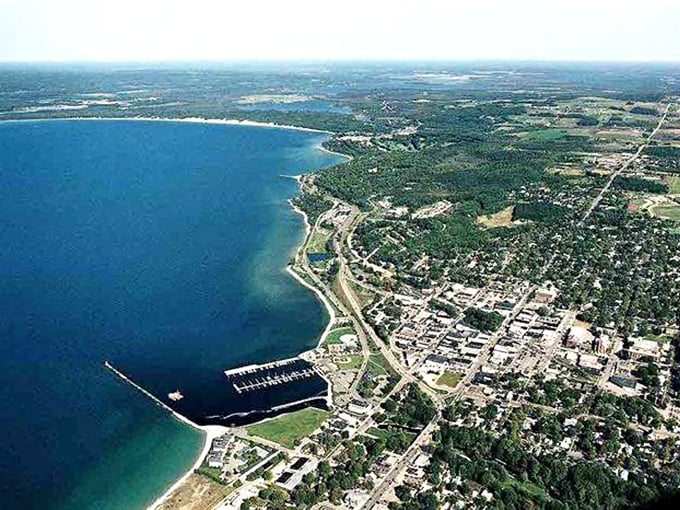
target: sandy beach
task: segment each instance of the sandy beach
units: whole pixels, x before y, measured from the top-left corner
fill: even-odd
[[[15,119],[6,119],[0,120],[1,123],[34,122],[63,121],[75,120],[82,121],[140,121],[173,122],[232,125],[271,128],[326,134],[334,134],[331,131],[290,125],[286,125],[269,122],[265,122],[237,119],[227,119],[195,117],[169,118],[150,116],[118,117],[94,117],[83,116],[79,117],[37,118]],[[336,153],[324,148],[320,148],[324,151],[341,156],[350,157]]]
[[[166,501],[175,490],[183,484],[196,469],[200,467],[210,448],[213,440],[227,432],[229,428],[215,425],[209,425],[202,427],[196,427],[205,433],[204,445],[202,450],[193,466],[179,479],[162,495],[148,507],[148,510],[155,510]]]

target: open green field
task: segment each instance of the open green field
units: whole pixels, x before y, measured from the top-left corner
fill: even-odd
[[[329,345],[336,344],[340,343],[340,339],[343,335],[350,334],[355,334],[352,327],[342,327],[340,328],[334,329],[329,332],[324,341],[324,343]]]
[[[569,135],[569,131],[562,129],[543,129],[541,130],[531,131],[522,135],[522,139],[541,141],[549,141],[558,139],[563,138]]]
[[[530,495],[540,499],[546,499],[546,494],[543,488],[537,485],[530,482],[525,482],[514,479],[510,479],[501,483],[501,487],[507,487],[512,486],[516,488],[525,492]]]
[[[307,251],[313,253],[327,253],[326,244],[331,235],[331,231],[323,229],[315,229],[312,234],[307,244]]]
[[[366,288],[359,285],[351,284],[355,292],[359,299],[361,307],[363,308],[373,303],[375,298],[375,294]]]
[[[330,413],[316,408],[307,408],[288,414],[282,415],[264,422],[246,427],[248,434],[278,443],[289,448],[295,448],[297,441],[311,434],[329,417]]]
[[[477,222],[485,228],[492,228],[511,225],[513,216],[514,206],[510,206],[494,214],[488,215],[482,215],[477,218]]]
[[[348,356],[344,356],[340,359],[343,361],[338,361],[336,362],[338,366],[341,370],[352,370],[359,369],[363,362],[363,355],[350,355]]]
[[[637,210],[648,204],[649,200],[645,197],[643,196],[639,196],[634,198],[629,202],[635,207],[636,211]]]
[[[201,474],[209,477],[217,481],[222,478],[222,469],[209,467],[207,460],[204,460],[200,467],[195,470],[196,474]]]
[[[680,177],[678,176],[671,176],[666,179],[666,183],[668,186],[670,195],[671,194],[680,194]]]
[[[368,434],[376,438],[386,438],[389,434],[390,433],[386,430],[377,428],[378,427],[371,427],[365,432]]]
[[[655,216],[671,220],[680,222],[680,206],[673,205],[663,206],[658,206],[654,207],[652,211]]]
[[[459,382],[462,378],[462,374],[456,372],[452,372],[446,371],[437,379],[436,384],[442,386],[447,386],[453,388],[455,388]]]
[[[387,361],[381,353],[371,354],[369,360],[367,367],[367,372],[375,376],[384,375],[389,375],[390,373],[389,365]]]

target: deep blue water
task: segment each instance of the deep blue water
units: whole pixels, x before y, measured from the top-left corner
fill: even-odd
[[[49,121],[0,124],[0,438],[0,508],[144,508],[192,463],[203,441],[200,434],[178,422],[101,366],[108,359],[161,398],[178,388],[185,396],[184,404],[199,413],[213,404],[225,369],[245,363],[288,357],[314,344],[327,319],[320,302],[282,270],[302,235],[301,218],[290,210],[286,200],[297,192],[295,181],[282,177],[338,162],[337,157],[314,149],[324,136],[305,132],[238,126],[132,121]],[[318,390],[313,384],[248,400],[222,398],[220,413],[273,404]]]

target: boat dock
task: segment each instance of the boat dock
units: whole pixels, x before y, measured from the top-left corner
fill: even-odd
[[[298,357],[289,359],[276,361],[259,365],[250,365],[228,370],[224,372],[234,388],[239,394],[254,391],[261,390],[279,385],[313,377],[318,375],[316,368]]]

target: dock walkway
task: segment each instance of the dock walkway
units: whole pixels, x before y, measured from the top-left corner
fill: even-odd
[[[316,367],[307,365],[302,359],[297,357],[258,365],[254,364],[228,370],[224,372],[234,388],[239,394],[246,392],[255,391],[299,380],[313,377],[318,375]]]

